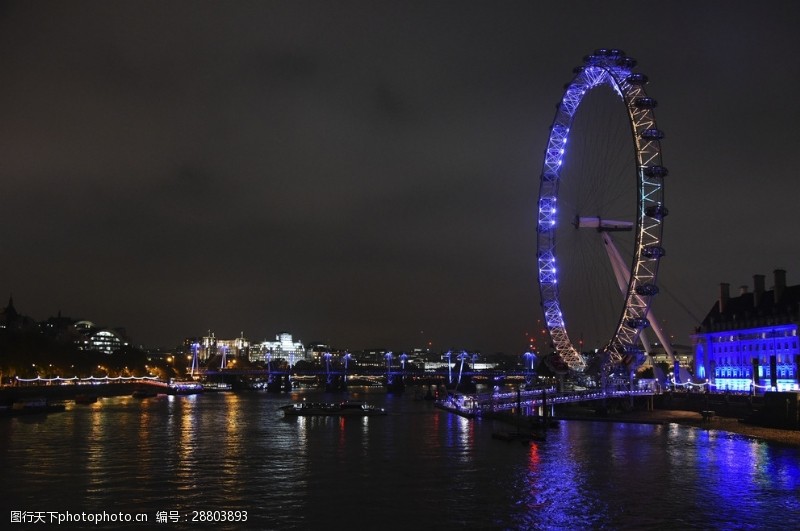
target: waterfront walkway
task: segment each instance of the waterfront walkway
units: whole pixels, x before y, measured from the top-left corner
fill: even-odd
[[[641,397],[651,397],[656,394],[651,390],[578,391],[558,392],[552,388],[501,393],[470,394],[452,393],[437,403],[438,407],[448,410],[466,417],[476,417],[484,414],[508,411],[517,408],[530,411],[536,408],[551,408],[557,405],[561,405],[592,401]]]

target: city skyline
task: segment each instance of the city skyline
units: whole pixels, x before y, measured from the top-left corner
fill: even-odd
[[[203,3],[7,2],[0,11],[0,66],[7,75],[0,89],[0,171],[6,203],[0,278],[21,312],[44,319],[61,311],[125,329],[136,343],[162,347],[181,341],[183,331],[214,331],[218,337],[237,337],[241,331],[285,330],[306,341],[322,341],[355,349],[420,345],[522,354],[541,317],[536,270],[536,203],[544,149],[556,102],[583,56],[600,47],[620,48],[639,61],[638,71],[649,75],[648,94],[658,100],[664,162],[667,167],[665,245],[654,308],[680,345],[717,299],[720,282],[750,286],[753,275],[785,269],[789,286],[800,282],[800,249],[791,231],[800,184],[792,157],[799,103],[784,92],[800,75],[794,66],[800,46],[794,29],[800,10],[793,2],[676,2],[655,6],[616,1],[597,13],[594,3],[572,1],[555,5],[470,3]]]
[[[240,331],[238,335],[228,336],[220,336],[212,329],[182,334],[176,333],[174,340],[167,344],[144,344],[128,335],[126,326],[122,323],[111,324],[92,318],[81,316],[77,317],[59,314],[41,318],[18,311],[11,295],[7,306],[0,310],[0,318],[8,318],[9,308],[13,316],[14,326],[26,330],[38,325],[42,331],[46,328],[49,322],[51,326],[76,326],[101,332],[115,332],[121,340],[130,341],[132,346],[146,350],[165,350],[180,349],[186,346],[188,340],[201,340],[210,339],[215,342],[232,343],[242,340],[249,346],[282,343],[302,344],[304,348],[325,346],[334,351],[386,350],[399,352],[425,349],[425,345],[374,345],[361,349],[351,349],[346,345],[328,344],[310,339],[296,337],[289,329],[266,333]],[[465,347],[454,350],[475,350]],[[109,354],[113,353],[105,348],[101,350]],[[3,327],[9,325],[3,320]],[[455,349],[444,349],[443,352]]]

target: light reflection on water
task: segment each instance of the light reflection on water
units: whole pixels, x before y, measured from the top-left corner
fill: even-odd
[[[0,466],[8,479],[2,502],[6,510],[50,511],[54,510],[146,512],[154,520],[156,511],[178,511],[236,509],[249,511],[248,524],[214,525],[219,529],[302,529],[327,525],[351,514],[343,525],[371,528],[398,529],[439,526],[473,529],[778,529],[800,518],[800,451],[720,432],[669,426],[591,422],[564,422],[543,441],[529,445],[492,440],[493,422],[465,419],[433,408],[429,402],[413,400],[413,393],[398,397],[371,390],[357,390],[350,398],[369,400],[388,409],[388,416],[355,418],[284,418],[279,407],[292,399],[337,400],[343,396],[296,392],[292,396],[261,393],[219,394],[139,400],[128,397],[105,399],[91,406],[75,406],[42,420],[0,419]]]

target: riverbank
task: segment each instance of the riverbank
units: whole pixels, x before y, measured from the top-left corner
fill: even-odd
[[[744,423],[740,419],[718,416],[706,419],[699,413],[695,411],[673,410],[658,409],[650,411],[634,409],[635,410],[610,412],[607,416],[595,416],[592,410],[581,411],[574,409],[557,417],[566,420],[580,420],[645,423],[656,424],[677,424],[698,429],[724,431],[774,443],[795,447],[800,447],[800,430],[770,428]]]

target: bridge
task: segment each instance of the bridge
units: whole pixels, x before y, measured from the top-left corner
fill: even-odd
[[[194,376],[205,377],[235,376],[239,377],[274,378],[302,378],[315,377],[357,379],[363,378],[370,379],[382,378],[386,381],[392,381],[398,379],[410,380],[416,379],[444,380],[450,383],[467,384],[471,379],[493,380],[518,379],[522,380],[533,376],[529,371],[519,370],[485,370],[465,371],[456,379],[445,370],[428,371],[418,370],[389,370],[378,368],[359,368],[355,370],[329,369],[321,368],[299,369],[295,368],[287,369],[252,368],[248,369],[234,368],[215,369],[211,368],[201,368],[194,371]]]
[[[210,387],[212,379],[230,377],[241,378],[245,377],[262,379],[268,391],[284,392],[292,390],[292,380],[312,380],[316,383],[325,383],[327,391],[343,391],[353,382],[384,385],[389,392],[402,392],[407,384],[427,386],[429,395],[432,387],[437,389],[437,406],[467,417],[476,417],[488,412],[496,413],[515,408],[532,412],[538,409],[541,416],[547,409],[559,404],[627,397],[658,395],[655,389],[608,388],[604,390],[585,390],[559,391],[554,387],[531,390],[533,374],[529,371],[506,371],[490,370],[460,371],[456,380],[451,371],[388,370],[384,368],[360,368],[356,370],[335,370],[328,368],[289,369],[277,370],[269,368],[246,369],[242,368],[200,369],[187,381],[164,382],[155,377],[100,377],[42,378],[38,376],[31,379],[17,378],[16,386],[61,388],[61,394],[75,393],[92,388],[97,392],[102,388],[110,390],[115,386],[158,387],[171,394],[182,394],[201,391],[205,386],[197,380],[205,380]],[[476,388],[473,380],[485,380],[495,391],[486,393],[468,393]],[[517,381],[521,384],[517,390],[510,392],[499,392],[500,384],[510,381]]]
[[[402,393],[408,385],[430,385],[443,386],[451,390],[465,392],[474,391],[477,383],[484,383],[495,386],[515,382],[522,384],[530,384],[536,376],[529,371],[523,370],[466,370],[457,375],[450,371],[440,369],[433,371],[403,369],[369,368],[361,367],[347,370],[339,368],[284,368],[279,369],[271,368],[208,368],[195,370],[194,376],[212,381],[221,379],[230,382],[230,378],[249,378],[261,381],[260,385],[272,392],[285,392],[292,389],[293,382],[315,382],[325,386],[328,391],[341,391],[352,385],[382,385],[390,392]]]
[[[631,390],[590,390],[560,392],[553,388],[532,390],[519,390],[515,392],[472,394],[449,393],[446,397],[437,402],[437,407],[460,415],[469,418],[479,417],[489,413],[496,413],[514,409],[525,410],[529,413],[536,411],[539,416],[553,416],[552,408],[556,405],[610,399],[641,397],[653,397],[656,393],[653,389]]]

